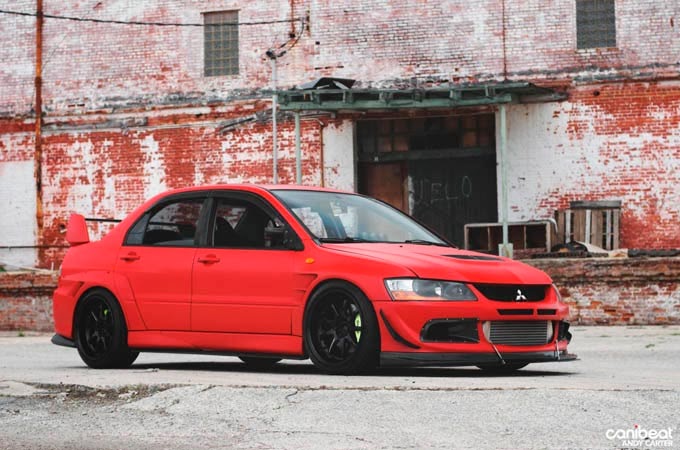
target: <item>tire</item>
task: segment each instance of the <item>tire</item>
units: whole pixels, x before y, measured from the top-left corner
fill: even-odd
[[[79,302],[76,315],[74,336],[77,349],[81,358],[89,367],[98,369],[113,368],[128,368],[138,356],[138,352],[130,350],[127,346],[127,330],[124,315],[115,297],[109,292],[103,289],[94,289],[86,294]]]
[[[304,320],[304,344],[311,360],[315,366],[326,373],[348,375],[365,372],[376,367],[379,353],[379,328],[374,310],[370,302],[358,288],[348,283],[334,281],[324,285],[315,292],[307,304]]]
[[[501,375],[506,374],[511,374],[528,365],[530,363],[517,363],[509,362],[504,365],[498,364],[488,364],[478,365],[477,367],[482,370],[488,373],[493,374],[497,374]]]
[[[243,356],[238,358],[251,368],[260,370],[264,369],[268,369],[272,367],[276,364],[282,359],[278,358],[264,357],[248,356]]]

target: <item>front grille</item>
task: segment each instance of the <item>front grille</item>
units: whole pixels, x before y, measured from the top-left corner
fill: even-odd
[[[487,299],[499,301],[529,301],[540,301],[545,298],[548,285],[512,285],[490,284],[484,284],[478,283],[473,286],[484,295]]]
[[[491,321],[486,323],[483,327],[485,336],[488,341],[495,344],[516,345],[542,345],[551,341],[553,332],[552,322],[548,321]]]

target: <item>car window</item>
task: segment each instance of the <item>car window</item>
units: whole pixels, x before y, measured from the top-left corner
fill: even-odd
[[[267,212],[258,205],[250,201],[242,199],[218,198],[212,225],[212,242],[214,247],[229,248],[262,248],[281,249],[285,248],[284,241],[285,224],[280,217]]]
[[[148,220],[142,220],[132,228],[129,234],[127,243],[155,246],[194,246],[199,219],[204,201],[203,199],[183,199],[166,204],[148,215]],[[144,231],[140,242],[133,242],[138,239],[142,227]]]
[[[397,210],[376,200],[358,195],[320,191],[274,190],[274,194],[288,207],[313,236],[326,241],[361,242],[384,242],[399,243],[415,241],[438,245],[448,245],[444,241],[408,216]]]

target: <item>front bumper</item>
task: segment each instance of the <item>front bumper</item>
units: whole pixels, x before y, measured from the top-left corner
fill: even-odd
[[[577,355],[568,353],[565,349],[561,351],[517,352],[501,354],[491,353],[440,353],[384,352],[380,354],[380,365],[384,367],[407,366],[471,366],[487,364],[522,363],[556,362],[560,361],[564,362],[578,360]]]
[[[558,302],[556,298],[550,297],[538,302],[494,302],[483,299],[477,302],[405,302],[383,301],[375,302],[381,333],[381,365],[388,366],[402,365],[461,366],[511,363],[531,363],[576,360],[576,356],[568,352],[567,347],[571,338],[566,320],[569,314],[568,306]],[[535,339],[523,327],[531,323],[542,324],[551,327],[545,340]],[[492,341],[491,328],[485,329],[484,323],[504,328]],[[433,323],[443,325],[440,329],[445,334],[431,333]],[[513,335],[516,325],[519,333],[516,340]],[[447,335],[445,330],[454,330]]]

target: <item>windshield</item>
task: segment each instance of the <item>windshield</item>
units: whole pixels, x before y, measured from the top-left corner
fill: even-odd
[[[374,199],[358,195],[317,191],[277,190],[272,192],[289,208],[314,236],[323,242],[383,242],[427,244],[448,246],[448,244],[406,215],[395,209]]]

